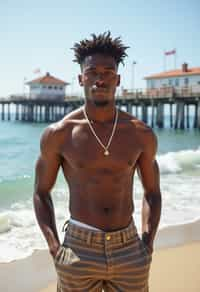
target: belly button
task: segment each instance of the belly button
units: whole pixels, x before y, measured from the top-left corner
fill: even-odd
[[[110,209],[108,208],[104,208],[104,212],[107,213],[108,213]]]
[[[84,168],[84,164],[80,163],[78,165],[80,169]]]

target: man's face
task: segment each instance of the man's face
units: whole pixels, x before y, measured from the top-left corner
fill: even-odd
[[[81,67],[82,73],[79,77],[79,81],[80,85],[84,87],[85,96],[87,100],[91,102],[97,106],[105,106],[112,102],[113,102],[115,94],[116,88],[120,83],[120,77],[117,73],[117,65],[115,59],[111,56],[100,54],[96,54],[86,57]]]

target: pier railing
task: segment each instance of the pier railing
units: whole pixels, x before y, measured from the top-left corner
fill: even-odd
[[[67,96],[62,100],[61,101],[59,97],[58,101],[55,96],[52,100],[52,98],[46,98],[46,96],[41,96],[38,98],[33,98],[28,95],[24,95],[18,94],[20,95],[15,94],[17,95],[11,95],[6,98],[0,97],[0,102],[13,102],[28,101],[36,101],[34,102],[40,101],[57,102],[55,101],[60,102],[71,101],[75,101],[83,99],[84,98],[79,95],[73,95]]]
[[[169,98],[174,99],[172,98],[196,97],[200,97],[200,85],[195,85],[197,86],[177,87],[169,87],[155,88],[145,89],[141,88],[133,90],[125,89],[124,88],[121,92],[116,95],[116,99],[122,100],[137,99],[150,99],[154,98],[155,99],[160,98],[158,99],[165,98],[163,99]],[[54,99],[47,99],[43,96],[40,96],[40,98],[33,98],[29,96],[31,95],[14,94],[16,95],[10,95],[9,97],[5,98],[0,98],[0,102],[14,102],[14,103],[22,101],[36,101],[34,102],[40,101],[57,102],[61,102],[79,101],[84,99],[81,95],[71,95],[65,96],[64,100],[60,100],[60,96],[58,100],[54,97]]]
[[[140,89],[130,90],[126,89],[122,90],[122,97],[119,98],[130,99],[135,98],[139,99],[154,98],[176,98],[181,97],[179,98],[188,97],[199,97],[200,95],[200,85],[192,85],[194,86],[180,87],[164,87],[160,88]]]

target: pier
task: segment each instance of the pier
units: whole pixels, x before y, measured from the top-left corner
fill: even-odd
[[[173,91],[168,88],[166,92],[155,92],[143,90],[138,90],[131,92],[124,90],[121,95],[116,96],[116,103],[118,107],[123,109],[139,118],[153,128],[164,128],[165,126],[166,114],[164,110],[165,105],[169,105],[169,124],[170,128],[178,129],[195,128],[200,129],[200,93],[194,93],[188,90],[179,92],[179,93]],[[84,99],[78,96],[67,96],[64,101],[49,100],[44,98],[40,99],[33,99],[23,96],[11,96],[8,98],[0,98],[0,120],[2,121],[14,119],[16,121],[42,123],[49,123],[57,121],[63,118],[68,113],[84,104]],[[190,111],[192,105],[194,114],[193,116],[192,125],[190,118]],[[11,116],[11,104],[13,112]]]

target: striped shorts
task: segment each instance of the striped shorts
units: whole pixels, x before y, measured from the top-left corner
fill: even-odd
[[[60,247],[54,259],[54,262],[57,274],[57,292],[66,292],[70,291],[83,292],[101,292],[99,291],[110,292],[119,291],[124,292],[128,291],[135,292],[148,292],[148,282],[149,272],[152,256],[148,249],[138,235],[136,227],[132,218],[131,222],[126,228],[111,232],[98,231],[86,228],[70,223],[67,226],[64,241]]]

